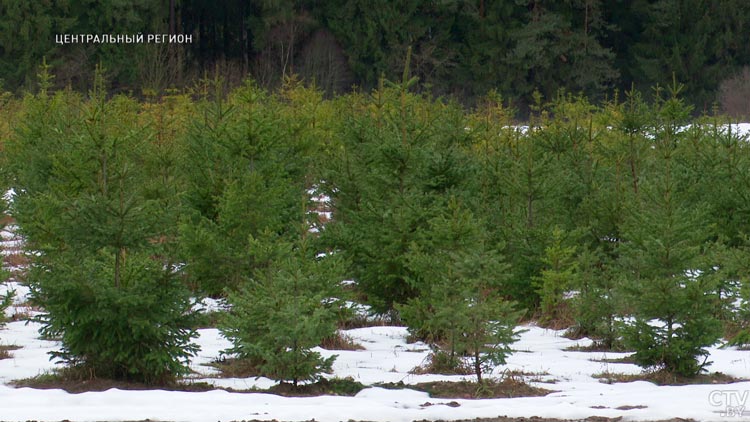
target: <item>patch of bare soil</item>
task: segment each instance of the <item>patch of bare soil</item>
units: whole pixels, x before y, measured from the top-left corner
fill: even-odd
[[[451,421],[447,420],[432,421],[435,422],[617,422],[623,419],[620,417],[612,418],[593,416],[583,419],[570,420],[568,419],[543,418],[534,416],[530,417],[523,417],[517,418],[501,416],[494,418],[479,418],[471,420],[455,420]],[[696,422],[692,419],[673,418],[675,419],[656,421],[657,422]],[[424,420],[414,422],[429,422]]]
[[[295,386],[288,383],[282,383],[262,391],[288,397],[306,397],[326,395],[347,396],[353,396],[366,387],[364,385],[349,378],[343,379],[335,378],[330,380],[322,379],[314,383]]]
[[[664,371],[656,371],[654,372],[647,372],[639,374],[626,374],[606,372],[592,375],[595,378],[599,378],[600,382],[609,384],[623,382],[644,381],[648,381],[658,385],[682,385],[705,384],[729,384],[737,382],[748,381],[745,379],[735,378],[731,376],[718,372],[707,374],[701,374],[691,377],[687,377],[674,374]]]
[[[635,360],[632,354],[624,357],[616,358],[611,358],[593,359],[589,359],[593,362],[610,363],[619,363],[636,364]]]
[[[421,420],[413,422],[618,422],[623,419],[619,417],[615,418],[610,418],[593,416],[583,419],[569,420],[534,417],[529,417],[511,418],[502,416],[495,418],[479,418],[471,420],[443,420],[435,421]],[[650,421],[651,422],[697,422],[692,419],[673,418],[668,420]],[[271,420],[261,420],[253,419],[254,420],[231,421],[234,422],[281,422],[275,419]],[[140,421],[124,421],[127,422],[154,422],[147,419]],[[299,422],[318,422],[314,419],[306,421]],[[352,422],[369,422],[367,421],[349,421]],[[66,420],[60,422],[70,422]],[[445,405],[450,406],[450,404]]]
[[[577,345],[568,347],[563,350],[568,351],[591,352],[612,352],[619,353],[632,352],[632,350],[628,350],[624,348],[619,346],[615,347],[610,347],[600,342],[596,341],[591,344],[587,346],[583,346]]]
[[[500,416],[495,418],[484,418],[457,420],[440,420],[436,421],[420,420],[413,422],[618,422],[622,420],[622,417],[612,418],[593,416],[584,419],[578,419],[574,420],[564,419],[544,418],[532,416],[533,417],[519,417],[517,418],[511,417]],[[695,420],[691,419],[674,418],[674,419],[655,421],[651,422],[695,422]],[[270,421],[252,420],[245,420],[241,421],[232,421],[235,422],[268,422]],[[315,422],[315,419],[307,421],[302,422]],[[279,422],[276,419],[269,422]],[[355,421],[358,422],[368,422],[366,421]]]
[[[475,382],[465,381],[452,382],[448,381],[442,381],[422,383],[406,385],[402,383],[394,384],[378,384],[377,386],[390,389],[396,389],[407,388],[425,392],[434,398],[463,399],[498,398],[533,397],[546,395],[554,391],[532,386],[527,384],[521,379],[517,377],[506,377],[501,380],[487,380],[482,385]]]
[[[51,374],[46,374],[32,378],[15,381],[11,384],[16,387],[26,387],[38,389],[60,389],[73,394],[88,392],[96,392],[105,391],[114,388],[122,390],[148,390],[157,389],[173,391],[200,392],[207,391],[215,389],[215,387],[206,383],[171,383],[160,385],[152,385],[134,382],[95,378],[86,380],[76,379],[67,379],[59,375]]]
[[[14,381],[12,385],[16,387],[26,387],[38,389],[61,389],[70,393],[96,392],[108,390],[114,388],[122,390],[151,390],[156,389],[172,391],[199,392],[214,390],[222,390],[241,393],[267,393],[290,397],[307,397],[324,395],[353,396],[366,387],[350,378],[344,379],[337,378],[331,379],[323,379],[314,383],[302,384],[295,386],[289,383],[281,383],[268,389],[260,389],[240,390],[218,387],[205,382],[176,381],[158,384],[150,384],[85,376],[79,368],[67,369],[44,374],[31,378]],[[222,364],[231,368],[225,375],[245,373],[253,370],[242,366],[250,364],[246,361],[234,359],[228,364]],[[244,376],[236,375],[240,377],[248,377],[253,375]]]
[[[209,363],[204,365],[220,370],[220,377],[225,378],[244,378],[261,376],[260,366],[261,362],[252,359],[236,358],[226,358]]]
[[[441,352],[433,352],[428,355],[423,364],[412,369],[409,373],[418,374],[430,374],[453,375],[470,375],[474,373],[474,371],[468,363],[462,359],[458,358],[451,358],[449,354]]]
[[[10,345],[0,345],[0,360],[5,359],[7,359],[11,357],[10,351],[17,350],[21,348],[20,346]]]
[[[366,350],[360,343],[355,342],[353,338],[347,335],[337,331],[334,335],[327,337],[323,339],[320,345],[323,349],[330,350],[349,350],[347,351]]]

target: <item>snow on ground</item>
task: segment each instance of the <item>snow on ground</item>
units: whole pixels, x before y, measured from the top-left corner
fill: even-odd
[[[9,292],[13,292],[13,300],[11,305],[5,309],[5,315],[9,318],[14,318],[18,316],[30,315],[34,313],[33,309],[28,304],[27,298],[30,291],[28,287],[15,281],[8,281],[4,283],[0,283],[0,297],[4,297]],[[3,337],[2,334],[2,329],[0,329],[0,345]]]
[[[227,303],[224,299],[215,299],[207,297],[197,301],[193,306],[192,310],[196,312],[211,313],[223,311],[227,311],[229,307]]]
[[[56,365],[50,361],[48,353],[59,349],[59,343],[40,339],[38,332],[40,325],[36,323],[18,321],[9,323],[0,332],[0,345],[20,346],[21,348],[10,352],[11,358],[0,360],[0,384],[6,384],[14,380],[29,378],[51,371]],[[4,420],[7,416],[0,409],[0,420]],[[0,399],[0,403],[4,403],[4,399]]]
[[[735,136],[740,137],[744,137],[750,135],[750,123],[734,123],[736,124],[722,125],[720,126],[720,130],[724,133],[731,132]],[[693,125],[687,125],[682,129],[686,130],[690,129]]]
[[[569,351],[569,347],[590,345],[591,340],[568,340],[560,332],[527,325],[506,365],[496,368],[492,375],[499,377],[506,371],[521,372],[528,383],[554,391],[543,397],[471,400],[431,398],[425,393],[410,389],[390,390],[377,387],[378,383],[402,383],[406,386],[430,381],[473,379],[469,376],[416,375],[409,372],[425,362],[430,350],[424,343],[406,343],[407,330],[402,327],[380,326],[348,330],[344,333],[363,346],[363,351],[333,351],[315,349],[324,356],[338,355],[330,377],[351,378],[369,386],[354,397],[334,397],[288,398],[269,394],[230,392],[219,390],[206,392],[128,391],[113,389],[107,391],[73,394],[60,390],[43,390],[11,387],[12,381],[48,373],[57,366],[48,355],[61,347],[58,342],[39,339],[39,324],[22,321],[9,322],[0,331],[0,345],[13,345],[21,348],[10,351],[11,358],[0,360],[0,421],[122,421],[143,420],[205,422],[257,419],[286,421],[313,420],[322,422],[355,420],[360,421],[404,422],[418,420],[467,419],[504,416],[579,419],[595,416],[634,421],[646,421],[683,418],[699,421],[750,421],[750,382],[720,385],[658,386],[645,381],[607,384],[592,376],[600,373],[633,374],[641,372],[636,365],[605,361],[625,357],[627,353]],[[185,382],[202,382],[236,390],[263,389],[274,385],[274,381],[264,378],[221,378],[217,370],[206,364],[222,357],[231,344],[217,329],[201,329],[196,341],[201,349],[189,365],[195,373]],[[750,378],[750,352],[710,347],[711,369],[739,378]],[[14,305],[5,311],[8,316],[33,315],[34,311],[25,304],[29,292],[27,287],[15,281],[0,283],[0,294],[15,290]],[[7,227],[0,235],[1,246],[19,248],[23,243],[13,236],[14,227]],[[227,308],[224,302],[205,299],[196,304],[195,310],[213,312]],[[742,134],[750,134],[750,123],[734,126]],[[741,416],[725,416],[723,412],[736,412],[740,406],[746,406]],[[358,313],[367,314],[368,309],[352,305]]]
[[[733,136],[740,138],[744,138],[750,136],[750,123],[732,123],[734,124],[722,125],[719,126],[719,130],[725,134],[730,131]],[[521,135],[525,135],[529,134],[530,130],[533,131],[535,127],[531,127],[527,125],[513,125],[503,127],[503,129],[510,129]],[[689,124],[678,128],[678,132],[688,131],[693,125]],[[654,137],[653,133],[648,133],[647,137],[651,139]],[[611,130],[613,127],[607,127],[607,130]],[[468,127],[465,130],[470,131]],[[712,126],[708,125],[709,129]]]
[[[750,382],[720,385],[658,386],[644,381],[608,384],[592,376],[603,373],[635,374],[641,371],[636,365],[604,361],[626,357],[626,353],[569,351],[569,347],[590,345],[589,339],[570,340],[562,336],[562,332],[526,325],[506,365],[496,368],[492,375],[499,377],[506,371],[521,372],[528,383],[553,391],[545,397],[471,400],[429,398],[427,394],[410,389],[388,390],[374,386],[379,383],[402,383],[406,386],[430,381],[474,379],[470,376],[415,375],[410,372],[416,366],[424,364],[430,348],[422,342],[406,343],[407,330],[403,327],[378,326],[344,331],[365,350],[349,351],[316,350],[324,356],[338,355],[330,377],[351,378],[371,387],[352,397],[287,398],[268,394],[215,391],[206,392],[136,391],[112,390],[71,395],[61,390],[38,390],[27,388],[13,388],[9,384],[14,380],[32,377],[52,371],[56,366],[47,353],[59,349],[59,342],[39,339],[37,323],[14,321],[0,329],[0,345],[21,346],[8,359],[0,360],[0,421],[92,421],[149,420],[202,422],[251,419],[293,421],[314,419],[321,422],[352,420],[395,422],[422,420],[468,419],[497,416],[578,419],[595,416],[637,421],[689,418],[699,421],[750,420],[750,411],[739,417],[729,418],[722,416],[728,405],[738,406],[743,397],[750,395]],[[190,364],[194,373],[185,382],[204,382],[236,390],[265,389],[275,384],[267,378],[221,378],[217,370],[205,364],[222,357],[231,344],[217,329],[201,329],[196,340],[201,349]],[[740,378],[750,378],[750,352],[721,348],[710,348],[712,365],[710,369]],[[18,283],[4,283],[0,290],[16,289],[16,312],[21,313],[28,290]],[[202,300],[200,306],[205,312],[223,309],[226,305],[220,301]],[[446,406],[451,402],[458,403],[458,407]]]
[[[10,381],[34,376],[51,370],[56,365],[49,361],[47,353],[58,348],[60,343],[38,339],[38,324],[17,321],[8,324],[0,332],[0,344],[23,346],[11,352],[12,358],[0,361],[0,420],[77,421],[107,420],[222,421],[256,419],[336,421],[357,420],[398,422],[422,419],[463,419],[504,416],[533,416],[576,419],[592,416],[621,417],[625,420],[655,420],[679,417],[703,421],[750,420],[750,412],[742,418],[727,419],[719,414],[726,408],[720,405],[736,392],[750,391],[750,382],[721,385],[660,386],[645,382],[606,384],[591,376],[598,373],[637,373],[640,369],[631,364],[602,362],[601,360],[623,357],[625,353],[584,352],[565,350],[570,346],[590,344],[589,340],[570,340],[561,336],[562,332],[527,325],[506,365],[496,369],[493,374],[500,376],[506,370],[523,371],[526,379],[534,385],[556,391],[544,397],[474,400],[435,399],[411,389],[391,390],[375,387],[367,388],[354,397],[287,398],[260,393],[137,391],[112,390],[71,395],[61,390],[38,390],[6,386]],[[329,351],[318,349],[324,356],[337,355],[333,377],[350,377],[367,385],[383,382],[402,382],[407,385],[428,381],[470,379],[471,377],[409,374],[412,368],[423,363],[430,349],[423,343],[406,344],[406,330],[402,327],[379,326],[344,331],[366,349],[357,351]],[[203,365],[220,357],[231,344],[215,329],[202,329],[197,340],[202,349],[190,365],[198,373],[186,382],[206,382],[219,386],[237,389],[266,388],[274,384],[265,378],[229,379],[219,378],[216,369]],[[711,359],[715,362],[711,369],[739,377],[750,378],[750,354],[745,351],[711,348]],[[458,407],[444,406],[451,401],[458,403]]]

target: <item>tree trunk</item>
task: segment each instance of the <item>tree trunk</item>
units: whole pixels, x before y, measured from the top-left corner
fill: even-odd
[[[481,364],[479,348],[477,347],[476,346],[474,353],[474,367],[477,378],[477,383],[481,385],[483,382],[482,377]]]
[[[119,288],[121,284],[121,273],[122,259],[125,252],[125,248],[121,248],[116,252],[115,259],[114,278],[114,282],[115,288]]]
[[[169,3],[169,34],[173,36],[176,32],[176,26],[175,9],[176,11],[175,4],[175,0],[170,0]]]

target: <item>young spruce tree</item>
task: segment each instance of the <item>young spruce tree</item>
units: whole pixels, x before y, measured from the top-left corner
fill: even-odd
[[[219,78],[206,83],[213,89],[212,98],[203,98],[197,107],[200,114],[188,131],[183,172],[187,182],[185,195],[186,215],[180,227],[182,253],[187,262],[186,271],[201,293],[217,296],[240,286],[261,263],[255,262],[249,251],[248,240],[251,236],[258,242],[268,234],[272,238],[278,235],[288,239],[294,236],[289,229],[289,221],[294,221],[298,198],[303,194],[306,174],[300,171],[307,159],[307,149],[297,143],[290,130],[291,125],[282,119],[280,102],[249,80],[225,99],[222,89],[223,83]]]
[[[697,375],[706,365],[708,354],[705,348],[715,343],[721,334],[721,326],[713,314],[715,287],[709,274],[714,270],[700,257],[704,253],[707,231],[702,219],[702,205],[685,201],[683,188],[676,181],[680,163],[674,158],[682,140],[681,126],[689,114],[689,109],[676,97],[679,90],[675,83],[669,99],[657,105],[659,122],[655,131],[651,178],[643,181],[634,209],[624,225],[621,258],[630,280],[625,283],[625,289],[629,292],[635,319],[625,328],[625,345],[635,349],[634,360],[640,366],[685,376]]]
[[[15,295],[15,291],[11,289],[5,289],[4,293],[0,297],[0,329],[7,322],[6,309],[13,304],[13,299]],[[0,287],[8,280],[9,272],[4,268],[0,268]],[[3,198],[0,198],[0,215],[5,215],[6,211],[6,203]],[[5,225],[0,223],[0,229],[4,229]]]
[[[544,265],[540,275],[533,280],[541,299],[541,316],[540,321],[543,325],[558,322],[568,322],[559,320],[566,317],[564,309],[564,294],[569,290],[577,286],[578,270],[578,264],[575,254],[575,248],[563,245],[565,233],[557,226],[553,231],[551,243],[545,250],[545,255],[541,258]]]
[[[256,270],[252,278],[227,297],[233,307],[220,327],[224,335],[232,341],[233,347],[227,351],[259,363],[261,375],[283,382],[291,382],[295,388],[302,382],[318,380],[320,373],[329,372],[335,357],[324,358],[312,349],[320,344],[323,339],[335,333],[340,304],[337,298],[341,297],[340,284],[343,269],[337,255],[318,256],[312,246],[312,240],[304,233],[296,242],[283,241],[269,242],[250,240],[250,253],[259,262],[264,262],[265,266]]]
[[[14,190],[13,213],[30,248],[39,252],[33,259],[29,276],[33,301],[46,311],[39,317],[42,334],[62,339],[62,350],[51,355],[98,377],[154,383],[167,382],[188,371],[187,360],[197,349],[190,339],[196,335],[191,327],[190,304],[187,291],[175,277],[173,256],[168,253],[169,234],[175,228],[163,226],[166,217],[158,199],[145,195],[144,188],[156,176],[141,169],[153,133],[138,124],[139,105],[126,97],[107,99],[101,69],[97,69],[94,88],[86,100],[70,92],[61,92],[50,97],[47,91],[50,78],[45,66],[40,74],[41,88],[39,95],[26,97],[26,115],[22,116],[20,129],[8,148]]]
[[[429,100],[407,92],[416,80],[407,78],[405,73],[402,83],[394,85],[381,80],[381,85],[366,99],[357,96],[347,97],[349,109],[345,111],[342,126],[337,134],[342,145],[332,158],[326,178],[328,192],[334,203],[334,218],[322,235],[351,262],[351,274],[375,311],[383,313],[393,311],[398,304],[404,304],[419,293],[414,281],[419,279],[405,258],[413,242],[420,242],[420,233],[428,230],[428,220],[439,214],[446,204],[450,192],[461,191],[470,178],[471,162],[461,148],[468,142],[461,110],[455,106]]]
[[[430,220],[428,229],[421,233],[424,241],[413,244],[407,258],[411,272],[420,278],[412,281],[421,293],[399,308],[411,332],[430,341],[434,346],[433,360],[444,358],[448,366],[447,370],[462,368],[468,362],[475,374],[480,385],[484,382],[483,374],[504,363],[507,356],[511,353],[510,345],[518,339],[515,325],[520,315],[514,308],[514,303],[506,301],[504,297],[505,284],[509,278],[509,267],[495,248],[490,247],[472,213],[451,199],[446,211]]]

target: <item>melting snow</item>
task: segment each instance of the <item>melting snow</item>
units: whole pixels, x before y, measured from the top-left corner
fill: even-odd
[[[570,346],[591,344],[589,339],[571,340],[562,337],[562,332],[527,325],[506,365],[496,369],[492,374],[500,377],[505,370],[522,370],[528,383],[556,391],[544,397],[476,400],[435,399],[413,389],[387,390],[372,385],[383,382],[403,382],[406,386],[427,381],[472,379],[470,376],[413,375],[411,369],[423,363],[430,350],[424,343],[406,343],[407,330],[402,327],[379,326],[344,331],[366,349],[355,351],[331,351],[315,349],[325,356],[338,355],[332,376],[350,377],[371,387],[352,397],[287,398],[257,393],[143,391],[113,390],[72,395],[59,390],[38,390],[0,385],[1,420],[77,421],[102,420],[159,420],[202,421],[257,419],[336,421],[343,420],[360,420],[397,422],[421,419],[466,419],[503,416],[531,416],[577,419],[593,416],[621,417],[625,420],[655,420],[679,417],[706,421],[728,420],[720,416],[722,409],[708,400],[714,390],[750,391],[750,382],[721,385],[659,386],[643,381],[627,383],[606,384],[591,376],[603,372],[633,374],[641,371],[637,366],[625,363],[609,363],[602,360],[624,357],[627,353],[567,351]],[[46,353],[58,349],[60,343],[38,339],[37,323],[11,322],[0,333],[0,344],[23,346],[11,352],[13,358],[0,360],[0,384],[6,384],[15,379],[31,377],[52,370],[55,366]],[[197,340],[202,349],[190,365],[197,374],[186,382],[199,381],[236,389],[266,388],[274,382],[264,378],[219,378],[216,370],[203,364],[221,357],[230,344],[216,329],[202,329]],[[743,350],[711,348],[712,369],[737,377],[750,377],[750,355]],[[435,406],[452,401],[459,403],[457,407]]]

